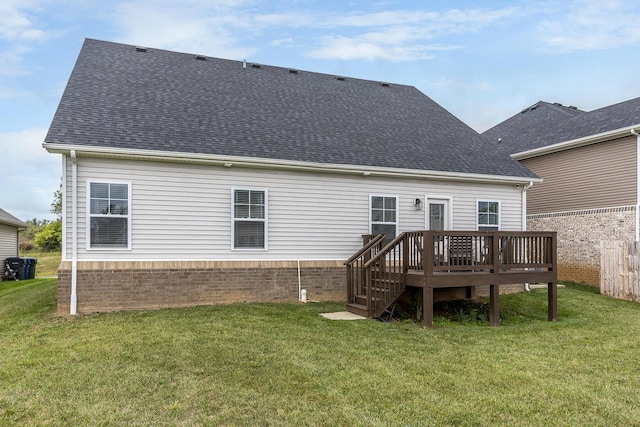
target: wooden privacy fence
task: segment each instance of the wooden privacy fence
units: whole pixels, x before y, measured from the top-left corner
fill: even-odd
[[[601,248],[600,277],[600,293],[614,298],[640,302],[640,242],[636,241],[601,241]]]

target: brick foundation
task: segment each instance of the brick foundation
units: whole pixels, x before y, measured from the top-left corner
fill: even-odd
[[[635,240],[635,206],[547,214],[529,215],[527,219],[527,230],[532,231],[558,231],[558,280],[563,280],[586,283],[595,286],[599,286],[600,278],[600,241],[605,240]]]
[[[289,302],[298,300],[298,262],[217,262],[211,261],[127,262],[120,261],[92,262],[79,261],[77,279],[77,313],[83,313],[143,309],[153,309],[240,302]],[[325,301],[346,301],[346,269],[341,261],[300,261],[300,277],[302,288],[307,289],[307,299]],[[58,274],[58,314],[68,314],[70,308],[71,262],[66,261],[61,264]]]

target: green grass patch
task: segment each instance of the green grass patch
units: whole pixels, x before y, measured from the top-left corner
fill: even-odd
[[[448,425],[596,426],[635,425],[640,418],[640,372],[635,363],[640,347],[640,305],[599,296],[592,288],[571,285],[559,290],[559,323],[546,322],[546,290],[501,296],[500,306],[504,315],[501,328],[441,319],[437,328],[428,331],[411,322],[331,321],[320,317],[318,313],[343,310],[343,304],[240,304],[169,310],[126,312],[64,318],[54,316],[56,281],[51,279],[0,283],[0,425],[266,425],[334,426],[338,425],[397,426]]]
[[[37,258],[36,273],[36,277],[53,277],[57,275],[57,271],[61,261],[61,250],[53,251],[30,250],[32,251],[20,251],[20,257],[29,258]]]

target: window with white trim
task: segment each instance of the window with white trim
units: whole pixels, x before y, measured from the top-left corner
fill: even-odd
[[[477,203],[477,223],[479,231],[496,231],[500,229],[500,201],[489,201],[479,200]]]
[[[131,195],[130,191],[131,187],[129,183],[113,182],[96,182],[88,181],[88,219],[89,227],[88,249],[130,249],[131,224],[130,203]]]
[[[393,196],[384,196],[372,195],[370,198],[370,230],[371,234],[386,234],[386,241],[388,242],[397,236],[397,228],[398,224],[397,217],[397,197]]]
[[[232,189],[233,204],[232,249],[267,249],[267,190],[241,189]]]

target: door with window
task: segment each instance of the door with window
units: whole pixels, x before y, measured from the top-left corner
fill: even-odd
[[[427,229],[432,230],[451,230],[450,213],[450,199],[446,198],[427,198]]]
[[[450,216],[451,198],[441,198],[427,197],[426,225],[428,230],[448,230],[452,229]],[[438,240],[438,242],[434,248],[435,253],[434,254],[436,264],[447,262],[448,256],[448,243],[443,240]]]

